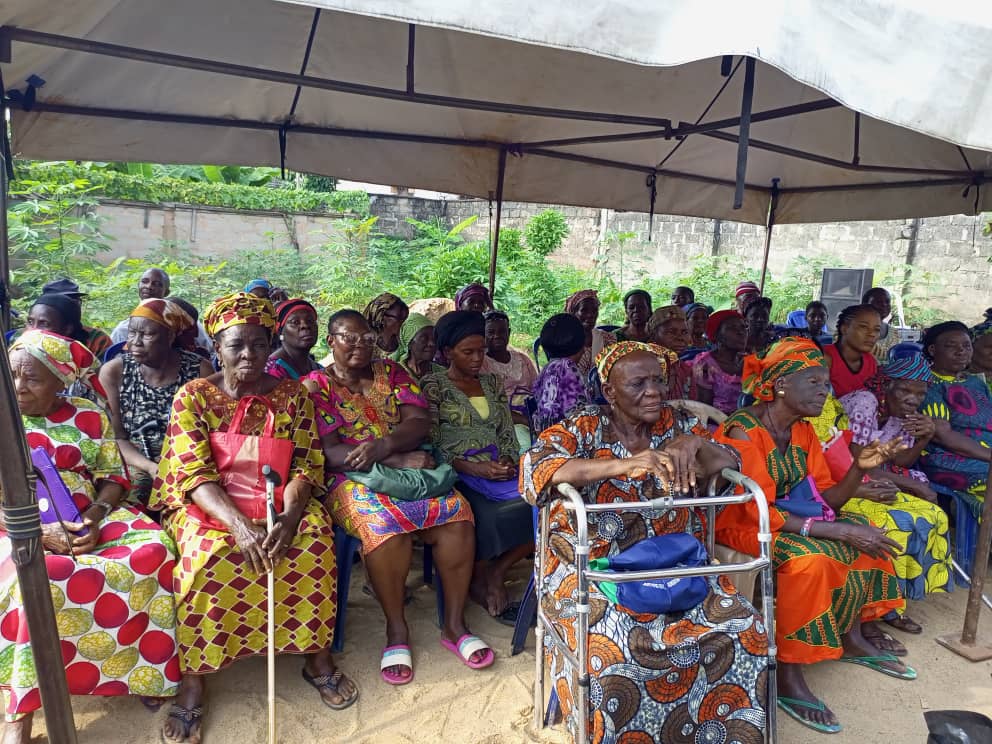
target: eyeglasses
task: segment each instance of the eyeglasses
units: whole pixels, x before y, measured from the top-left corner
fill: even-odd
[[[368,346],[374,346],[377,341],[377,334],[373,333],[358,334],[349,332],[336,332],[329,335],[338,337],[342,339],[347,346],[357,346],[361,345]]]

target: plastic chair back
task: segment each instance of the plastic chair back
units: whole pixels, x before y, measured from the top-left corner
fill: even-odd
[[[109,347],[104,353],[102,361],[105,364],[123,353],[126,342],[119,342]]]
[[[922,344],[913,342],[900,342],[891,348],[888,353],[888,357],[889,361],[894,361],[915,355],[923,352]]]
[[[800,309],[792,311],[788,314],[786,325],[789,328],[797,328],[804,329],[808,327],[805,315],[805,310]]]
[[[9,346],[17,335],[20,329],[11,329],[4,334],[4,341],[7,346]]]

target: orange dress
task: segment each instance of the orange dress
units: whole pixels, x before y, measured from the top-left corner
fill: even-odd
[[[776,499],[785,496],[807,476],[812,476],[820,492],[835,486],[813,426],[804,421],[793,424],[791,443],[785,455],[778,450],[767,430],[753,414],[743,409],[729,417],[719,428],[714,438],[736,448],[742,458],[742,472],[758,483],[768,498],[773,535],[772,556],[777,581],[776,632],[779,659],[784,662],[809,664],[842,656],[842,636],[848,632],[857,618],[868,622],[904,606],[893,564],[890,558],[873,558],[844,542],[808,537],[782,530],[787,513],[773,506]],[[716,521],[717,542],[753,555],[760,553],[757,540],[757,507],[752,502],[726,507]],[[847,513],[836,520],[869,525],[868,519]],[[729,438],[726,432],[735,427],[742,429],[749,439],[744,440]]]

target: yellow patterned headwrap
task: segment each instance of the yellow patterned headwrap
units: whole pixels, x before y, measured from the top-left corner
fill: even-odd
[[[824,355],[811,340],[797,337],[787,337],[773,344],[765,351],[745,357],[742,372],[742,390],[760,400],[768,401],[774,398],[773,386],[776,380],[811,367],[824,367]]]
[[[238,292],[217,299],[210,305],[204,314],[203,321],[204,327],[209,336],[213,338],[219,333],[228,328],[240,325],[256,325],[261,326],[272,332],[276,325],[276,315],[272,304],[268,299],[264,299],[248,293]]]
[[[44,330],[27,330],[14,340],[8,352],[25,351],[40,362],[67,387],[79,381],[96,391],[101,398],[106,399],[106,393],[97,376],[99,364],[94,354],[83,344],[75,340]]]
[[[177,334],[194,326],[194,322],[191,316],[177,304],[167,299],[151,298],[143,301],[131,312],[130,317],[141,317],[149,319],[172,330]]]
[[[678,356],[672,351],[656,344],[632,341],[623,341],[608,346],[601,350],[597,356],[594,363],[602,383],[607,383],[610,372],[617,362],[629,354],[641,351],[646,351],[657,356],[664,377],[667,383],[670,368],[678,362]]]

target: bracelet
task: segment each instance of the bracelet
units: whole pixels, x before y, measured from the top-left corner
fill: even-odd
[[[808,537],[814,519],[812,517],[806,519],[803,524],[800,533],[800,535],[804,537]]]

